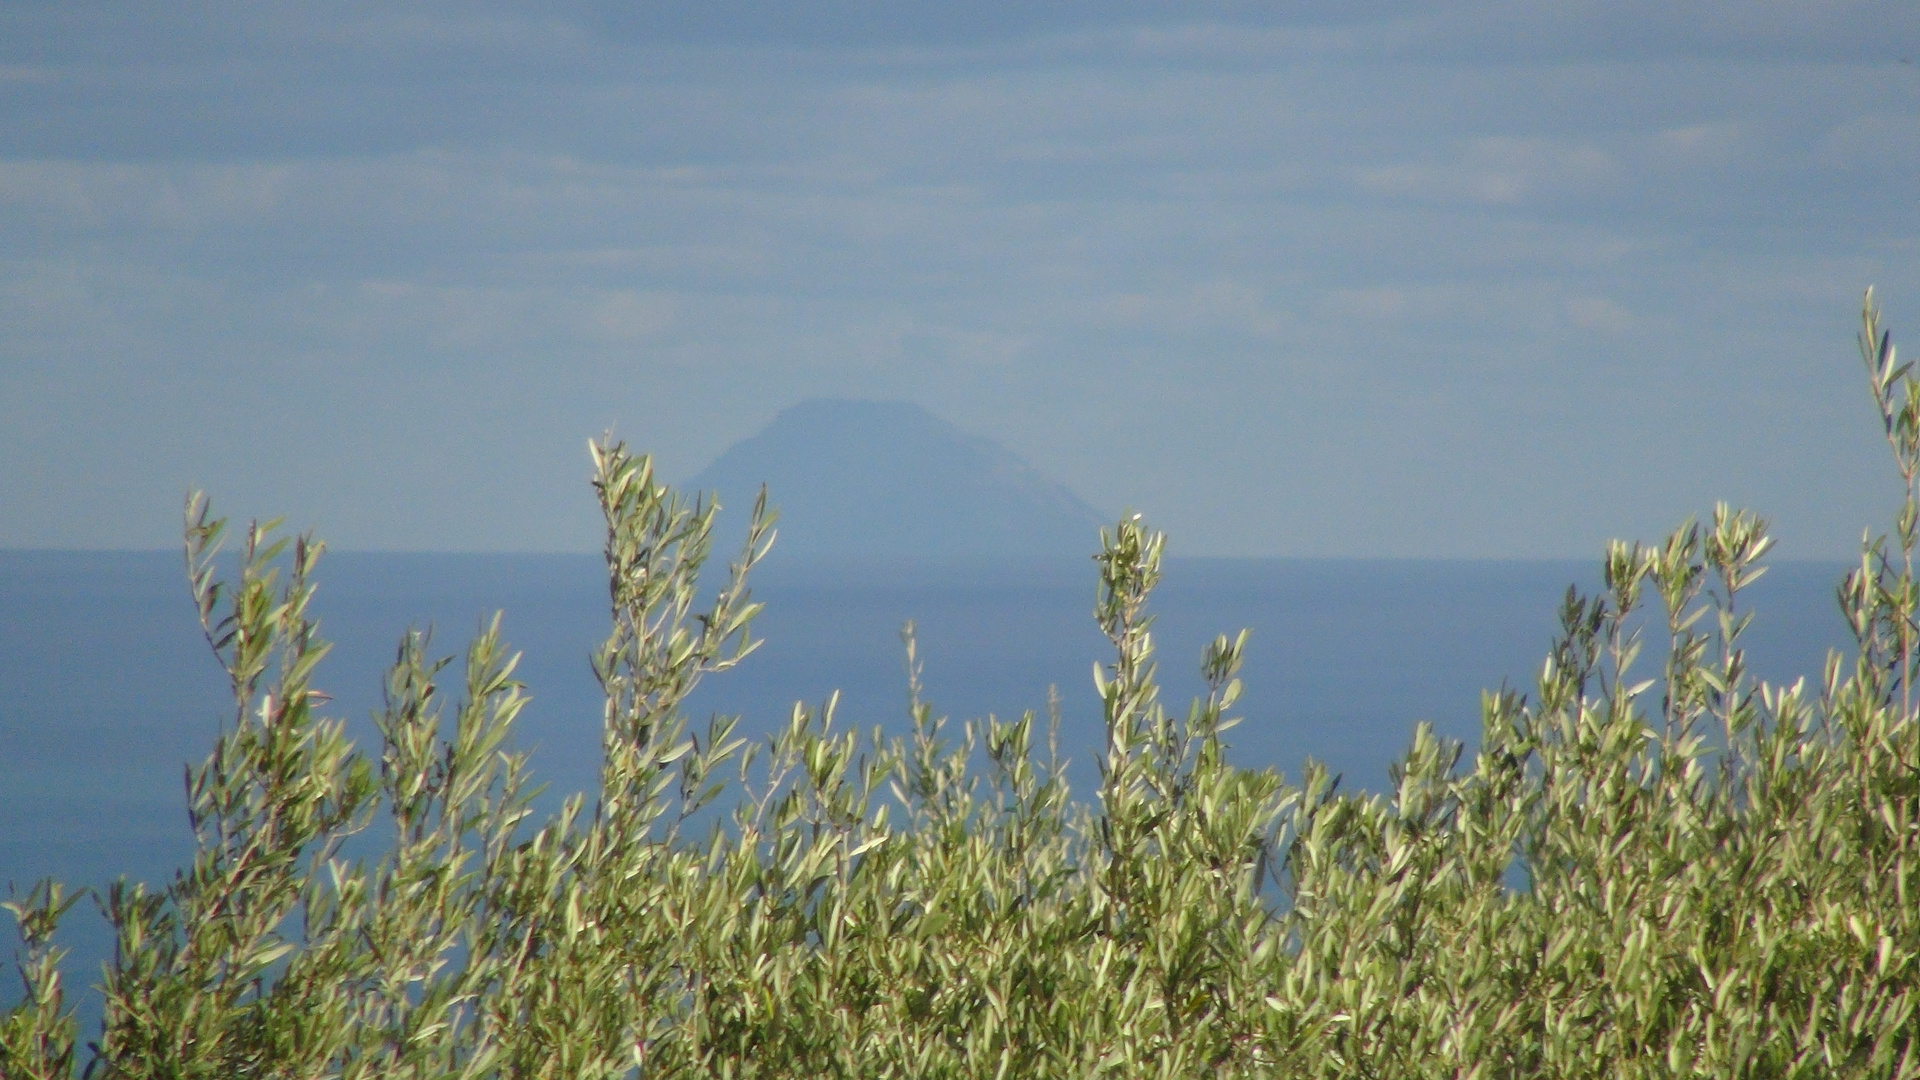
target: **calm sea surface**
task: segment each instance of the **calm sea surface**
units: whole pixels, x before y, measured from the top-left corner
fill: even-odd
[[[1593,587],[1594,566],[1567,562],[1260,560],[1171,560],[1156,599],[1155,637],[1168,703],[1180,711],[1198,688],[1198,655],[1214,634],[1250,628],[1241,726],[1229,734],[1240,764],[1277,767],[1296,777],[1308,756],[1329,764],[1349,785],[1379,790],[1417,720],[1472,743],[1478,732],[1479,691],[1503,684],[1530,690],[1568,584]],[[0,551],[0,890],[51,874],[77,885],[101,884],[121,874],[160,883],[191,851],[182,795],[183,767],[207,754],[223,714],[225,678],[200,637],[177,554]],[[840,690],[839,722],[903,730],[906,694],[900,625],[917,623],[927,699],[953,718],[1043,710],[1050,684],[1063,696],[1063,742],[1080,796],[1088,794],[1101,733],[1090,669],[1108,654],[1091,617],[1095,577],[1092,562],[988,571],[891,567],[769,567],[754,591],[768,608],[754,629],[767,643],[739,668],[708,680],[692,702],[695,712],[743,713],[745,731],[766,732],[799,702],[815,703]],[[550,804],[595,785],[601,709],[586,657],[606,628],[606,589],[597,557],[332,554],[322,560],[315,608],[333,651],[316,682],[368,746],[386,664],[406,626],[432,626],[437,653],[459,654],[480,621],[498,609],[532,698],[518,728]],[[1816,679],[1826,650],[1846,640],[1831,592],[1843,566],[1786,562],[1747,593],[1758,614],[1748,645],[1758,673],[1773,680]],[[76,911],[71,967],[88,982],[107,952],[97,916]]]

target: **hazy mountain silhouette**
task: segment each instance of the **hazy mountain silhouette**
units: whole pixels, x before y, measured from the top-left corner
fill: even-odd
[[[781,412],[763,431],[736,444],[681,487],[689,491],[717,492],[723,504],[723,534],[738,541],[746,513],[763,482],[780,513],[777,561],[853,558],[937,562],[1084,557],[1095,553],[1104,517],[1066,487],[1046,477],[996,442],[967,434],[911,402],[811,399]]]

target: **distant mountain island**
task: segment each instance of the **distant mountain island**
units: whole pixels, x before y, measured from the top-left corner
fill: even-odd
[[[779,513],[776,561],[835,559],[948,562],[1033,560],[1092,555],[1098,548],[1098,530],[1108,520],[1074,493],[993,441],[966,433],[910,402],[817,399],[786,408],[761,432],[737,443],[680,487],[688,491],[717,492],[723,504],[722,531],[737,544],[751,501],[764,482]]]

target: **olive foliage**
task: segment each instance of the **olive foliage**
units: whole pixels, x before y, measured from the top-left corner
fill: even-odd
[[[524,699],[496,622],[473,642],[458,673],[409,633],[388,675],[376,757],[354,748],[310,684],[326,649],[308,612],[319,543],[246,529],[234,581],[213,569],[224,525],[190,499],[185,552],[200,619],[231,680],[233,712],[212,754],[189,775],[196,857],[162,890],[119,882],[98,897],[119,939],[102,981],[104,1020],[84,1052],[60,978],[56,926],[79,895],[49,881],[14,899],[21,994],[0,1020],[0,1075],[22,1078],[99,1077],[1908,1077],[1920,1074],[1920,736],[1912,683],[1920,674],[1920,379],[1897,359],[1868,293],[1861,340],[1873,401],[1907,492],[1891,536],[1868,542],[1837,594],[1858,649],[1791,687],[1757,684],[1746,667],[1744,590],[1763,573],[1767,524],[1724,506],[1653,544],[1610,544],[1598,595],[1569,592],[1535,691],[1484,695],[1482,739],[1472,754],[1421,726],[1383,793],[1347,793],[1311,764],[1298,784],[1226,760],[1244,636],[1217,638],[1202,657],[1206,695],[1178,713],[1160,701],[1148,601],[1160,572],[1163,538],[1130,518],[1102,537],[1095,614],[1114,651],[1094,676],[1107,732],[1092,800],[1071,799],[1047,715],[948,724],[912,686],[911,730],[892,739],[800,705],[766,741],[744,740],[731,717],[693,725],[682,705],[696,684],[752,652],[749,573],[773,540],[764,495],[722,587],[701,599],[716,506],[675,494],[621,444],[594,445],[594,485],[606,522],[611,631],[592,661],[606,698],[601,790],[538,822],[511,728]]]

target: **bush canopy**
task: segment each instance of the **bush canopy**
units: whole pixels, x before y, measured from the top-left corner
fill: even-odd
[[[611,627],[592,664],[606,697],[601,790],[534,821],[526,760],[508,738],[524,699],[496,618],[454,670],[415,632],[400,639],[371,757],[319,712],[311,677],[328,650],[308,612],[320,543],[246,528],[234,579],[214,570],[225,525],[190,497],[184,548],[198,616],[231,681],[233,715],[187,787],[197,854],[163,889],[120,881],[95,896],[118,938],[100,985],[104,1019],[84,1052],[61,982],[57,923],[82,894],[48,881],[13,897],[20,995],[0,1018],[0,1076],[107,1077],[1912,1077],[1920,1074],[1920,739],[1913,682],[1920,671],[1920,382],[1883,331],[1869,290],[1860,341],[1873,401],[1907,492],[1891,536],[1867,542],[1837,594],[1858,650],[1788,688],[1755,682],[1740,644],[1753,615],[1741,601],[1770,545],[1765,521],[1723,505],[1653,545],[1610,543],[1597,595],[1569,591],[1535,690],[1484,694],[1482,739],[1472,753],[1420,726],[1384,794],[1346,792],[1314,764],[1297,783],[1225,759],[1244,636],[1217,638],[1201,658],[1206,695],[1177,713],[1159,700],[1148,600],[1160,573],[1163,538],[1130,518],[1102,535],[1095,616],[1114,650],[1094,678],[1106,721],[1097,792],[1070,799],[1049,714],[947,724],[911,685],[911,730],[899,738],[843,726],[831,700],[751,742],[728,716],[693,725],[682,706],[697,683],[752,652],[749,574],[773,540],[764,493],[721,587],[700,593],[717,506],[674,493],[620,443],[593,445],[594,488],[605,516]]]

